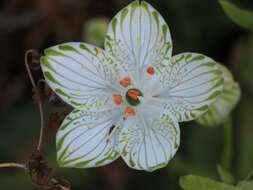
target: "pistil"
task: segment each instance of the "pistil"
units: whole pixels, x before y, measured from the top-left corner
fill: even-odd
[[[142,92],[138,89],[132,88],[133,89],[129,89],[126,93],[126,99],[129,105],[130,104],[132,106],[136,106],[140,104],[141,103],[140,98],[140,97],[144,97],[143,96]]]

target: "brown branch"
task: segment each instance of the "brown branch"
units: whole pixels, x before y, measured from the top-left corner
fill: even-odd
[[[39,109],[41,119],[41,123],[40,132],[37,148],[37,150],[41,150],[42,144],[44,133],[44,117],[42,103],[40,102],[38,103]]]
[[[59,182],[59,181],[54,178],[51,179],[51,180],[55,185],[56,186],[60,188],[62,190],[70,190],[70,185],[68,183],[64,185]],[[63,181],[62,183],[64,183]]]
[[[53,173],[51,168],[49,168],[47,163],[41,151],[44,133],[44,116],[42,104],[42,94],[43,94],[40,89],[40,84],[45,81],[39,80],[36,84],[31,71],[32,65],[28,65],[33,63],[37,64],[39,63],[38,59],[34,60],[34,57],[32,57],[31,63],[29,57],[30,56],[37,56],[35,57],[39,58],[39,54],[34,50],[28,50],[25,54],[25,64],[28,75],[30,80],[33,87],[33,91],[34,93],[33,98],[38,105],[40,116],[40,131],[39,138],[36,151],[35,149],[32,153],[27,159],[25,164],[13,163],[0,163],[0,168],[21,168],[25,170],[29,175],[33,183],[45,189],[57,188],[61,190],[70,190],[71,186],[69,182],[65,180],[57,180],[57,179],[53,177]]]
[[[52,177],[51,180],[51,181],[53,185],[53,187],[57,187],[61,189],[59,190],[70,190],[70,186],[68,182],[60,181]],[[29,167],[28,169],[24,164],[14,163],[0,163],[0,168],[19,168],[23,169],[27,171],[29,171]],[[51,188],[50,186],[49,188]]]

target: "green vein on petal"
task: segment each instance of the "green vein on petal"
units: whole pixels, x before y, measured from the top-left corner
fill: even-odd
[[[121,30],[123,28],[123,24],[124,20],[126,17],[128,13],[128,8],[124,8],[120,17],[120,22]],[[112,25],[114,30],[114,34],[116,32],[116,28],[117,20],[115,17],[113,21],[112,20]],[[115,24],[114,22],[115,19]]]
[[[187,62],[190,63],[196,61],[200,61],[206,58],[205,57],[204,55],[198,55],[194,57]]]
[[[71,46],[69,45],[59,45],[59,49],[63,51],[67,51],[74,52],[74,53],[81,54],[80,52]]]
[[[75,163],[75,167],[79,168],[83,168],[89,164],[89,163],[93,161],[93,159],[89,159],[91,160],[85,160],[87,161],[80,162],[76,164]]]
[[[94,55],[94,54],[84,43],[80,43],[79,47],[92,55]]]
[[[69,95],[62,90],[58,88],[56,88],[55,91],[57,93],[68,98],[69,100],[72,96]]]
[[[48,60],[48,57],[44,56],[42,56],[41,59],[41,63],[46,67],[51,70],[55,72],[55,70],[51,65]]]
[[[51,76],[51,73],[47,71],[45,71],[44,74],[45,78],[53,83],[57,84],[61,86],[62,86],[53,76],[52,74]]]

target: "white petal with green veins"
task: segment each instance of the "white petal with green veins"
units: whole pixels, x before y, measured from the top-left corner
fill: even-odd
[[[111,99],[111,90],[114,88],[115,82],[119,77],[116,70],[110,63],[108,58],[103,50],[94,46],[83,43],[72,42],[74,43],[67,43],[51,47],[45,50],[45,55],[41,59],[41,65],[46,80],[49,85],[63,100],[77,109],[83,109],[92,111],[103,110],[110,108],[112,104]]]
[[[144,1],[135,1],[128,6],[121,10],[112,20],[109,26],[105,42],[105,51],[97,47],[84,43],[66,43],[46,49],[45,54],[41,59],[43,73],[48,84],[65,102],[72,106],[76,109],[66,117],[57,134],[57,156],[60,166],[82,168],[102,166],[110,163],[121,155],[129,167],[140,170],[153,171],[165,166],[174,156],[179,146],[180,140],[180,130],[177,122],[193,120],[204,114],[217,99],[223,90],[223,82],[227,80],[222,71],[213,60],[203,55],[194,53],[183,53],[172,57],[172,45],[170,31],[162,16],[150,5]],[[139,105],[132,105],[129,117],[126,109],[131,103],[127,100],[129,89],[133,90],[133,100],[136,96],[135,91],[137,91]],[[123,89],[126,83],[131,83],[129,87]],[[229,99],[228,94],[224,94],[224,99]],[[132,79],[126,82],[128,78]]]
[[[116,150],[116,146],[118,137],[118,133],[110,134],[113,126],[117,124],[115,119],[119,116],[112,111],[93,113],[86,113],[82,111],[75,110],[67,116],[61,126],[57,134],[56,143],[57,141],[57,157],[59,165],[63,167],[87,168],[91,167],[102,166],[110,163],[119,157],[119,155]],[[109,135],[111,135],[109,139]]]
[[[146,66],[150,65],[157,66],[157,67],[165,62],[165,60],[170,58],[172,53],[172,45],[170,32],[168,27],[161,15],[150,5],[144,1],[135,1],[120,11],[112,20],[109,27],[105,43],[105,48],[119,64],[121,64],[125,73],[130,73],[136,76],[142,72]]]
[[[120,153],[123,158],[129,167],[140,170],[153,171],[160,168],[165,167],[175,154],[179,146],[180,140],[180,132],[178,124],[176,120],[165,110],[148,106],[136,116],[127,118],[119,137],[119,147]]]
[[[172,114],[176,116],[179,122],[192,120],[195,119],[207,111],[209,106],[215,101],[217,97],[221,92],[223,88],[223,82],[222,71],[216,66],[216,62],[209,58],[203,55],[194,53],[183,53],[173,57],[170,64],[164,70],[160,77],[161,86],[166,90],[161,91],[160,98],[157,104],[169,110]]]
[[[210,127],[219,125],[226,121],[230,113],[234,108],[238,102],[240,98],[240,88],[238,83],[234,81],[233,77],[229,70],[224,66],[220,64],[217,63],[218,67],[223,71],[224,83],[224,88],[223,92],[219,95],[217,99],[210,107],[207,113],[204,114],[204,115],[197,119],[197,122],[204,126],[210,126]]]

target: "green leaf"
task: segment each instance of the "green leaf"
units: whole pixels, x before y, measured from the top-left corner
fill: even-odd
[[[252,190],[253,188],[253,181],[243,181],[239,182],[237,186],[240,187],[241,190]]]
[[[233,176],[229,171],[222,167],[223,166],[218,165],[217,168],[217,170],[221,180],[225,183],[228,184],[234,184],[235,182],[235,180]]]
[[[188,175],[180,178],[180,185],[183,190],[242,190],[238,187],[235,187],[227,184],[216,181],[209,178],[192,175]]]
[[[241,26],[248,29],[253,30],[253,11],[246,10],[238,7],[233,4],[227,0],[221,0],[219,1],[222,7],[225,12],[230,18],[231,20],[240,26]]]

